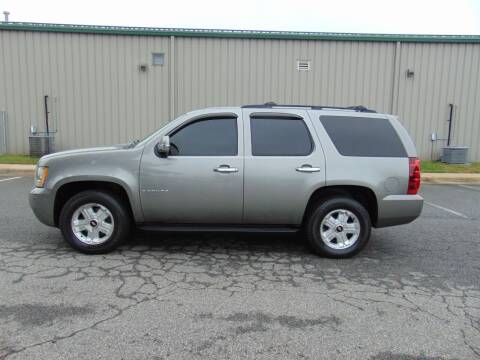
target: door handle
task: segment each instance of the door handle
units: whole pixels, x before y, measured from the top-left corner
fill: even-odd
[[[317,167],[312,167],[312,166],[308,164],[305,164],[301,166],[296,168],[296,171],[300,172],[311,173],[316,172],[320,172],[321,170],[321,168]]]
[[[234,167],[230,167],[229,165],[220,165],[216,168],[214,168],[215,173],[216,172],[225,173],[234,173],[239,171],[239,169]]]

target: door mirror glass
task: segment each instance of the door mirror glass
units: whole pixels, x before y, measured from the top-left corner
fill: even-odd
[[[169,136],[163,136],[161,141],[155,146],[155,151],[159,157],[165,158],[168,157],[170,150],[170,140]]]

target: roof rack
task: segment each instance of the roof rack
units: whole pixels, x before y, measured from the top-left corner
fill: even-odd
[[[242,108],[305,108],[315,110],[322,110],[326,109],[339,110],[349,110],[353,111],[360,112],[376,113],[376,111],[365,107],[361,105],[351,106],[346,107],[328,106],[322,106],[300,105],[291,105],[277,104],[274,102],[268,102],[263,104],[259,104],[243,105]]]

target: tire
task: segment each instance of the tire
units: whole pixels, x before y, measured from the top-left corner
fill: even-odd
[[[331,198],[317,204],[306,221],[305,231],[308,242],[315,252],[319,255],[331,258],[349,258],[359,253],[369,240],[371,232],[371,220],[368,212],[359,202],[349,197],[340,196]]]
[[[59,221],[59,227],[67,243],[75,249],[86,254],[98,254],[107,253],[113,250],[126,241],[130,233],[132,220],[125,204],[114,195],[107,192],[90,190],[78,193],[66,202],[61,211]]]

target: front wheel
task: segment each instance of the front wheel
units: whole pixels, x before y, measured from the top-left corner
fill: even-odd
[[[131,219],[125,205],[115,196],[109,193],[100,191],[84,191],[74,196],[66,202],[60,213],[59,226],[65,239],[72,247],[81,252],[89,254],[97,254],[110,252],[116,248],[127,239],[131,228]]]
[[[353,199],[346,197],[334,197],[318,204],[316,208],[311,212],[306,224],[306,233],[309,243],[317,254],[328,257],[335,258],[347,258],[356,255],[367,243],[370,237],[371,229],[371,219],[366,209],[360,203]]]

